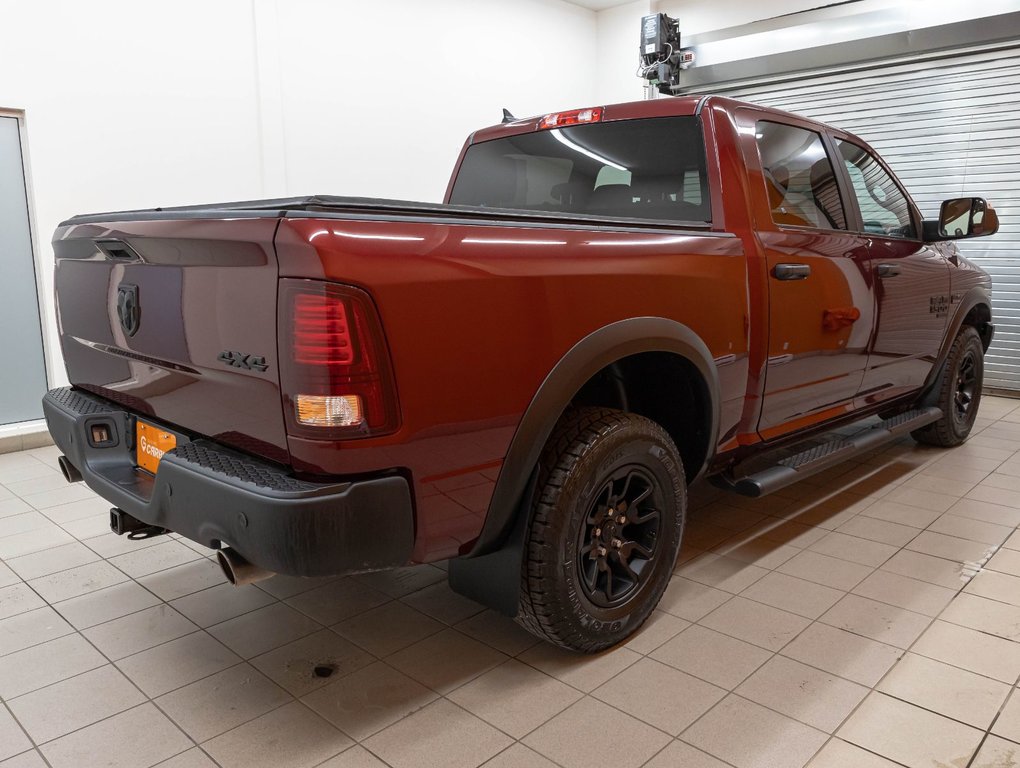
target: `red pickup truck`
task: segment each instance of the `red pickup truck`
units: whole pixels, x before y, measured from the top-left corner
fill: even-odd
[[[953,446],[968,437],[980,399],[983,355],[992,338],[990,278],[959,254],[952,240],[995,233],[998,218],[980,197],[945,201],[939,220],[926,221],[892,172],[864,140],[798,116],[718,97],[646,100],[513,120],[475,132],[465,144],[442,205],[352,198],[310,197],[79,216],[62,223],[55,235],[57,310],[70,387],[47,393],[44,408],[68,480],[83,480],[112,504],[113,531],[143,537],[173,531],[215,549],[230,581],[240,584],[276,573],[309,576],[349,573],[447,559],[453,588],[512,616],[541,638],[581,652],[602,649],[634,632],[654,608],[669,579],[683,534],[688,483],[704,473],[737,493],[760,496],[908,432],[924,443]],[[865,418],[872,427],[827,438],[824,433]]]

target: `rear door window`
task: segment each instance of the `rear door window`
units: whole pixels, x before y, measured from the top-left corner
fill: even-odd
[[[778,225],[840,230],[847,230],[847,220],[833,165],[826,152],[821,136],[816,132],[790,125],[761,120],[756,126],[756,137],[773,220]]]
[[[449,200],[452,204],[611,217],[696,222],[711,222],[704,144],[700,122],[696,117],[672,117],[608,122],[532,132],[480,143],[468,147]]]

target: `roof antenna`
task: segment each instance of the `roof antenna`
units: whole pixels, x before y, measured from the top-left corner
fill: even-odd
[[[503,112],[502,122],[503,124],[515,121],[517,119],[507,108],[503,108],[502,112]]]

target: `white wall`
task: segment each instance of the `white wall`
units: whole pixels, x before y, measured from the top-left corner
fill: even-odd
[[[0,107],[25,109],[43,298],[44,330],[53,385],[65,382],[53,314],[51,234],[59,222],[75,213],[315,193],[440,200],[459,149],[470,130],[499,121],[503,105],[521,116],[594,103],[596,13],[558,0],[439,0],[427,3],[397,0],[381,5],[341,0],[179,0],[167,6],[127,0],[0,2]]]
[[[279,40],[287,193],[312,192],[441,200],[453,165],[467,135],[476,128],[499,122],[503,106],[519,117],[589,104],[594,95],[595,13],[570,4],[545,0],[431,0],[395,0],[384,5],[326,0],[304,0],[279,4]]]
[[[251,5],[245,0],[177,0],[173,12],[129,0],[97,3],[65,2],[3,3],[4,30],[0,50],[0,105],[25,110],[37,240],[35,249],[42,276],[43,325],[52,385],[65,382],[52,304],[52,233],[60,221],[76,213],[259,196],[261,185],[258,157],[257,106]]]
[[[644,99],[644,80],[636,76],[639,52],[640,21],[643,16],[653,13],[651,0],[638,0],[598,12],[597,29],[596,100],[600,103],[611,103]]]

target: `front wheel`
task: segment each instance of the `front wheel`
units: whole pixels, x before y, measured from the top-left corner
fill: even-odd
[[[971,326],[962,328],[954,341],[939,379],[935,385],[933,405],[937,406],[944,412],[940,420],[912,432],[914,439],[921,443],[945,447],[951,447],[963,443],[969,435],[977,414],[982,392],[984,349],[978,332]]]
[[[618,643],[638,629],[658,603],[669,581],[682,538],[686,507],[686,486],[682,464],[672,439],[659,425],[644,417],[610,409],[584,408],[569,411],[559,422],[541,458],[537,500],[526,541],[518,621],[533,634],[567,649],[591,653]]]

